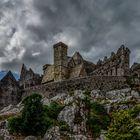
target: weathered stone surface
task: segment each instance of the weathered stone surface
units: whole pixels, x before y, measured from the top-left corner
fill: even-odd
[[[129,63],[130,55],[130,50],[123,45],[118,49],[117,53],[112,53],[110,58],[105,57],[103,61],[100,60],[98,61],[95,69],[92,73],[95,75],[101,75],[116,76],[126,76],[130,75]]]
[[[19,113],[22,109],[23,107],[22,106],[18,107],[18,106],[9,105],[9,106],[4,108],[0,111],[0,115],[5,115],[14,114],[12,115]]]
[[[44,74],[42,79],[42,83],[44,83],[48,81],[54,81],[54,66],[52,65],[47,65],[47,66],[44,70]],[[44,67],[44,66],[43,65],[43,67]]]
[[[100,135],[100,137],[95,140],[106,140],[105,136],[104,135]]]
[[[34,73],[32,69],[30,68],[28,71],[25,65],[23,63],[21,70],[21,72],[19,82],[20,87],[24,89],[25,88],[37,85],[41,84],[42,77],[38,74]]]
[[[71,57],[67,56],[67,54],[68,46],[65,44],[61,42],[59,42],[53,46],[54,50],[54,64],[52,65],[47,64],[43,66],[43,69],[44,73],[42,83],[57,81],[61,81],[63,80],[75,78],[80,77],[85,77],[91,75],[111,76],[124,76],[137,75],[138,78],[140,74],[140,64],[135,64],[131,69],[129,68],[130,54],[130,50],[126,47],[123,45],[121,45],[121,46],[116,53],[112,52],[110,58],[107,58],[107,56],[105,56],[103,61],[101,60],[98,61],[97,64],[94,64],[83,59],[79,52],[75,52],[73,56]]]
[[[45,97],[45,98],[42,99],[42,101],[43,105],[47,105],[51,102],[50,101],[49,99]]]
[[[71,137],[74,140],[90,140],[90,139],[88,139],[86,136],[83,135],[75,135]],[[91,140],[92,140],[92,139]]]
[[[131,96],[131,92],[130,94],[131,90],[130,88],[124,88],[126,89],[116,90],[110,91],[106,93],[106,98],[113,100],[124,98],[127,96]]]
[[[7,127],[8,121],[6,120],[2,121],[0,123],[0,129],[6,129]]]
[[[70,105],[68,104],[73,103],[74,99],[74,97],[72,96],[68,96],[64,101],[65,106],[66,105]]]
[[[11,71],[9,71],[3,78],[0,83],[0,109],[3,109],[1,108],[11,105],[9,104],[15,105],[19,103],[21,99],[21,93],[20,88],[17,81],[16,80],[13,75]]]
[[[43,139],[44,140],[60,140],[60,136],[59,127],[55,126],[57,127],[53,127],[47,131]]]
[[[68,105],[60,112],[58,116],[58,120],[60,120],[64,121],[69,125],[70,129],[70,130],[73,134],[72,138],[76,140],[76,138],[79,139],[87,139],[87,137],[85,134],[87,133],[88,136],[87,130],[86,127],[86,120],[87,122],[86,114],[87,116],[85,109],[84,111],[85,105],[82,101],[85,97],[84,92],[85,91],[77,90],[76,90],[72,96],[69,96],[69,98],[65,98],[67,99],[63,102]]]
[[[71,106],[66,106],[60,113],[58,117],[58,120],[60,120],[64,121],[72,128],[74,124],[73,122],[75,117],[75,114],[78,109],[79,108],[75,105]]]
[[[36,140],[38,139],[34,136],[29,136],[24,139],[25,140]]]
[[[41,101],[45,104],[48,104],[53,101],[57,101],[60,102],[66,106],[63,109],[59,114],[57,120],[59,121],[61,120],[66,122],[69,126],[69,130],[63,131],[57,126],[54,126],[47,131],[43,139],[41,140],[62,140],[67,137],[68,138],[74,140],[94,140],[91,135],[88,131],[86,126],[87,116],[87,110],[85,109],[85,105],[83,101],[83,100],[86,96],[85,94],[85,90],[75,90],[75,91],[69,94],[63,92],[63,93],[58,94],[54,97],[50,98],[45,98]],[[121,110],[128,109],[134,107],[135,104],[139,103],[139,93],[129,88],[125,88],[125,89],[118,90],[114,90],[106,92],[101,90],[95,90],[91,91],[91,94],[89,95],[93,100],[98,101],[103,104],[105,108],[106,108],[108,113],[110,113],[115,110]],[[100,137],[99,137],[95,140],[105,140],[105,134],[106,132],[102,130],[101,133]],[[10,106],[4,109],[3,109],[2,113],[6,112],[10,112],[13,108],[15,106]],[[1,128],[5,128],[2,121],[2,123],[0,123]],[[135,119],[139,120],[139,114]],[[21,104],[20,104],[15,107],[19,106],[19,108],[21,108]]]
[[[32,87],[30,88],[25,89],[23,93],[23,97],[28,96],[34,92],[39,93],[44,96],[50,98],[54,97],[55,96],[60,93],[65,93],[67,94],[71,92],[71,91],[78,90],[84,90],[86,89],[91,90],[95,90],[108,91],[118,89],[122,89],[127,88],[129,87],[127,83],[126,82],[126,78],[122,77],[110,76],[88,76],[90,77],[81,78],[66,80],[59,82],[54,82],[41,85]]]
[[[69,94],[63,93],[61,94],[59,94],[54,97],[50,99],[50,101],[54,101],[63,102],[65,98],[66,99],[68,95]]]
[[[0,129],[0,138],[3,140],[17,140],[15,139],[9,134],[8,130],[4,129]]]
[[[135,98],[140,99],[140,94],[136,91],[132,90],[131,92],[131,96]]]
[[[3,108],[0,112],[1,113],[6,112],[12,109],[13,109],[13,105],[10,104],[9,106]]]

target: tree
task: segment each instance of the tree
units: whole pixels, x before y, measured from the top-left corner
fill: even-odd
[[[140,131],[137,127],[132,118],[129,112],[130,111],[125,110],[125,111],[123,110],[121,111],[119,111],[115,113],[113,113],[112,118],[111,124],[108,131],[107,136],[106,134],[107,140],[140,140]]]
[[[43,116],[44,116],[43,107],[43,105],[41,101],[42,98],[41,95],[37,94],[32,94],[34,95],[29,96],[24,99],[22,103],[24,104],[24,109],[23,107],[22,115],[16,118],[11,118],[13,119],[9,120],[9,128],[10,132],[14,132],[23,134],[24,135],[32,135],[36,136],[39,135],[43,135],[45,132],[46,128],[46,124],[45,124]]]
[[[99,136],[101,132],[102,129],[107,130],[108,125],[109,127],[110,122],[110,118],[103,106],[104,105],[99,104],[101,103],[95,102],[91,102],[91,101],[87,104],[89,104],[88,107],[89,105],[88,110],[89,108],[87,119],[88,119],[87,121],[87,125],[90,129],[91,130],[92,130],[93,135],[95,138]]]
[[[44,107],[41,101],[42,97],[42,96],[38,94],[32,94],[32,95],[25,98],[22,102],[24,106],[23,111],[22,109],[22,114],[19,116],[11,118],[8,123],[8,128],[11,133],[15,133],[17,134],[19,133],[26,136],[30,135],[39,136],[43,136],[47,130],[47,129],[53,125],[58,123],[57,121],[57,117],[60,112],[64,107],[64,106],[55,102],[50,103],[50,105],[46,106],[44,104]],[[59,124],[62,128],[63,129],[67,127],[64,123],[60,122],[62,123]]]
[[[28,97],[23,100],[24,108],[22,114],[23,124],[24,128],[23,126],[23,132],[28,135],[38,135],[42,134],[45,127],[44,125],[43,118],[43,105],[41,101],[42,98],[41,95],[37,94],[34,94]]]

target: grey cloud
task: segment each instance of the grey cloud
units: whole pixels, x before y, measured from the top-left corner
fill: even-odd
[[[7,54],[5,47],[13,48],[7,52],[13,54],[13,60],[9,62],[10,56],[8,55],[1,55],[4,59],[0,66],[1,69],[12,69],[17,71],[23,62],[29,66],[33,67],[37,72],[41,72],[42,65],[46,63],[52,63],[52,45],[58,41],[62,41],[69,45],[69,54],[72,55],[74,51],[80,51],[85,58],[96,63],[96,62],[100,57],[102,58],[106,55],[110,55],[111,51],[116,51],[118,47],[122,44],[124,44],[129,47],[132,51],[131,59],[131,63],[135,61],[140,61],[139,53],[140,49],[140,42],[139,38],[140,34],[140,8],[140,1],[138,0],[95,0],[82,1],[80,0],[40,0],[33,0],[33,2],[30,0],[11,0],[6,3],[0,2],[0,29],[4,30],[0,34],[0,54]],[[1,23],[5,20],[9,21],[5,26]],[[40,54],[35,56],[31,55],[36,52],[40,52]],[[14,46],[18,43],[13,42],[15,41],[20,42],[18,47]],[[8,11],[11,13],[8,17],[6,13]],[[21,53],[22,55],[18,57],[17,53]],[[5,35],[5,31],[10,33]]]

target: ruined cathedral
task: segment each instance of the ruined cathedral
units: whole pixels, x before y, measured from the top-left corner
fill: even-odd
[[[43,75],[36,74],[31,68],[28,69],[23,63],[20,76],[20,78],[17,82],[13,75],[10,71],[0,80],[0,108],[1,108],[10,104],[16,104],[24,97],[35,92],[42,94],[44,96],[52,96],[59,93],[67,93],[70,91],[78,89],[83,89],[96,90],[94,89],[105,91],[111,91],[109,90],[128,88],[130,83],[127,82],[130,78],[132,83],[139,86],[140,84],[140,63],[134,63],[130,68],[130,50],[122,44],[116,53],[112,52],[110,57],[104,57],[104,59],[100,60],[95,64],[84,59],[79,52],[75,52],[73,56],[68,56],[68,46],[61,42],[53,45],[53,60],[54,60],[53,64],[45,64],[43,67]]]
[[[73,78],[89,76],[89,75],[116,76],[120,76],[129,75],[129,60],[130,50],[122,45],[119,49],[116,54],[114,53],[112,53],[110,58],[105,57],[103,61],[100,60],[96,63],[98,64],[92,64],[94,63],[84,60],[84,59],[80,54],[79,52],[75,52],[73,56],[71,57],[67,56],[68,46],[61,42],[59,43],[58,43],[53,46],[54,52],[54,63],[53,65],[47,64],[43,66],[44,75],[43,76],[42,83],[50,82],[55,81],[59,81]]]
[[[86,76],[94,70],[94,64],[83,59],[79,52],[75,52],[73,56],[71,57],[67,56],[68,46],[61,42],[59,42],[53,46],[54,52],[54,63],[53,65],[47,64],[43,66],[44,75],[43,76],[42,83],[50,82],[55,81],[59,81],[74,78],[78,77],[82,77]]]
[[[20,85],[26,87],[32,86],[40,84],[45,84],[51,82],[61,81],[70,79],[79,78],[95,75],[93,76],[135,76],[139,77],[140,73],[140,64],[136,63],[135,62],[131,68],[130,67],[130,50],[126,47],[123,45],[118,49],[116,53],[112,52],[110,57],[105,56],[103,60],[100,60],[95,64],[91,62],[85,60],[79,52],[75,52],[73,56],[68,56],[68,47],[65,43],[60,42],[54,45],[53,46],[53,53],[54,51],[53,57],[54,63],[52,64],[45,64],[43,67],[43,74],[44,75],[40,76],[39,75],[34,73],[32,69],[27,70],[24,64],[22,67],[20,79]]]

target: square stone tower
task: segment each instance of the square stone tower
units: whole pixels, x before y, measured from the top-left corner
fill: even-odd
[[[67,68],[68,60],[67,51],[68,47],[67,45],[61,42],[58,43],[53,46],[54,50],[54,81],[59,81],[64,80],[68,78],[68,66]]]

